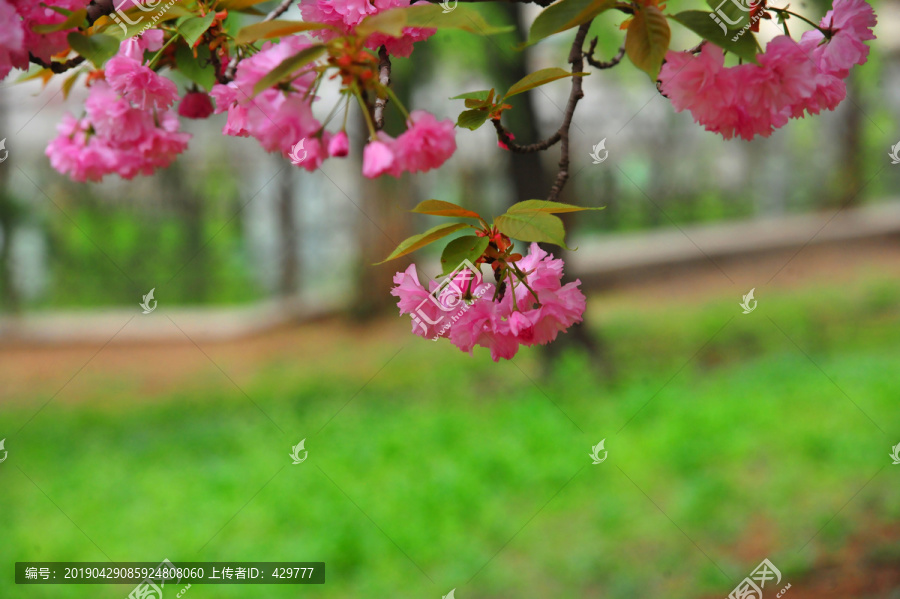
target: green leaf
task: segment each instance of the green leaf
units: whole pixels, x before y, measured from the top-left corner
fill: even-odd
[[[209,28],[215,18],[215,13],[211,12],[203,17],[192,17],[188,18],[178,26],[178,31],[187,42],[190,47],[193,47],[201,37]]]
[[[469,227],[467,223],[454,223],[436,226],[423,233],[412,236],[401,242],[389,256],[376,264],[380,264],[401,257],[425,246],[458,230]]]
[[[188,0],[177,0],[170,6],[168,4],[161,6],[158,11],[146,12],[138,8],[134,8],[124,12],[129,21],[120,18],[120,23],[116,23],[108,16],[104,16],[95,23],[94,28],[96,32],[107,34],[122,40],[132,37],[150,28],[157,28],[164,22],[177,18],[196,16],[182,5]]]
[[[292,80],[296,72],[306,65],[316,60],[326,52],[326,47],[322,44],[317,44],[304,49],[299,53],[282,61],[279,65],[260,80],[254,87],[254,96],[267,89],[286,81]]]
[[[63,98],[67,99],[70,93],[72,88],[81,74],[84,73],[82,69],[76,70],[70,75],[65,79],[61,87],[63,94]]]
[[[236,44],[247,44],[262,39],[280,38],[291,34],[306,31],[324,29],[332,29],[332,27],[324,23],[291,21],[274,20],[272,21],[255,23],[251,25],[244,27],[237,33],[236,40]]]
[[[573,28],[591,20],[604,11],[610,8],[615,4],[615,0],[563,0],[551,5],[539,14],[531,26],[526,44],[531,45],[553,34]]]
[[[648,74],[652,80],[656,80],[664,58],[669,46],[671,33],[666,18],[658,8],[652,5],[646,5],[635,9],[635,13],[628,27],[625,44],[626,53],[633,64]]]
[[[489,111],[484,109],[474,109],[462,112],[458,117],[457,126],[472,130],[476,130],[485,123],[489,116]]]
[[[95,34],[91,36],[87,36],[77,32],[70,32],[66,38],[71,48],[79,54],[89,60],[98,68],[102,68],[103,64],[118,51],[120,44],[119,40],[111,36],[103,34]]]
[[[411,212],[441,216],[469,218],[481,219],[480,214],[466,209],[453,203],[434,199],[421,201]]]
[[[220,0],[219,4],[217,8],[222,9],[226,9],[230,11],[242,11],[269,0]]]
[[[461,99],[466,100],[470,99],[474,100],[487,101],[489,97],[491,90],[482,90],[478,91],[464,93],[450,98],[448,99],[452,100]]]
[[[564,242],[565,232],[562,220],[550,213],[538,211],[518,213],[507,213],[496,218],[494,224],[504,234],[512,238],[528,242],[544,242],[551,243],[568,249]]]
[[[187,45],[179,44],[176,49],[175,55],[177,70],[194,83],[208,91],[217,83],[216,76],[215,67],[207,62],[210,56],[210,52],[208,46],[202,46],[197,48],[197,52],[198,56],[195,58],[191,49]]]
[[[515,27],[494,27],[487,23],[479,12],[468,6],[459,5],[449,13],[444,13],[442,6],[435,4],[419,4],[413,6],[393,8],[365,18],[356,28],[356,35],[366,36],[376,33],[383,33],[395,37],[401,37],[404,27],[414,27],[444,29],[457,29],[481,35],[488,35],[510,31]]]
[[[511,86],[505,95],[504,99],[508,98],[512,96],[535,88],[556,80],[577,75],[582,77],[590,74],[585,72],[579,73],[573,73],[558,67],[546,68],[527,75]]]
[[[39,34],[44,34],[78,27],[82,25],[86,19],[87,13],[86,9],[80,9],[69,14],[63,22],[55,24],[38,24],[31,27],[32,31]]]
[[[555,213],[562,213],[575,212],[589,210],[601,210],[606,207],[583,207],[564,203],[542,200],[526,200],[512,205],[508,210],[507,214],[536,212]]]
[[[442,252],[441,260],[442,268],[442,276],[454,271],[465,259],[473,263],[480,258],[489,244],[489,239],[486,237],[480,237],[476,235],[467,235],[455,239],[449,242]]]
[[[748,30],[738,37],[736,32],[726,32],[710,18],[710,14],[703,11],[684,11],[672,16],[672,18],[704,39],[745,60],[756,63],[759,50],[756,37]]]
[[[752,0],[706,0],[706,2],[715,12],[708,14],[716,16],[727,29],[732,30],[737,30],[742,28],[750,22],[750,13]],[[721,28],[712,17],[706,17],[722,32]]]

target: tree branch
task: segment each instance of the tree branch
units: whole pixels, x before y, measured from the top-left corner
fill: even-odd
[[[561,155],[559,163],[559,171],[555,182],[548,196],[548,201],[556,201],[567,181],[569,176],[569,132],[573,116],[578,102],[584,95],[582,85],[582,77],[577,75],[572,77],[572,87],[566,108],[564,120],[560,129],[561,145]],[[584,60],[583,44],[591,24],[590,20],[579,27],[572,45],[568,61],[571,65],[573,73],[583,72]]]
[[[385,46],[381,45],[378,52],[379,58],[379,83],[386,89],[391,83],[391,64],[390,57]],[[382,94],[380,93],[376,96],[374,107],[374,119],[376,131],[384,128],[384,114],[386,105],[388,101],[387,93]]]
[[[611,60],[606,62],[595,60],[593,56],[599,39],[596,36],[591,43],[588,52],[584,54],[585,58],[590,65],[598,69],[607,69],[615,66],[624,58],[625,52],[625,48],[624,43],[620,48],[615,56]]]
[[[53,73],[58,74],[65,72],[83,63],[85,59],[83,56],[77,56],[64,62],[47,62],[29,52],[29,61],[45,68],[50,69]]]
[[[283,0],[279,6],[274,9],[264,18],[262,22],[268,22],[273,20],[277,18],[287,11],[290,7],[294,0]]]
[[[499,119],[491,119],[497,133],[499,140],[505,144],[509,150],[515,153],[531,153],[545,150],[551,147],[561,140],[561,130],[559,130],[545,140],[531,144],[525,145],[516,144],[512,139],[508,130],[503,127]]]

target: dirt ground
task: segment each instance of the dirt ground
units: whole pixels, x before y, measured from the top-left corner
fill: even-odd
[[[345,347],[364,360],[377,360],[378,352],[371,351],[386,343],[396,347],[409,337],[409,321],[388,315],[363,324],[338,316],[274,330],[251,337],[196,345],[185,336],[181,341],[158,343],[132,343],[44,345],[26,346],[0,341],[0,401],[14,401],[36,396],[55,396],[53,401],[74,401],[90,397],[90,390],[103,379],[129,382],[128,386],[147,398],[191,388],[208,373],[221,367],[239,384],[261,365],[287,356],[311,368],[328,368],[328,355]],[[790,251],[744,259],[705,261],[690,267],[674,268],[618,283],[614,288],[587,291],[589,302],[586,319],[603,318],[608,310],[623,307],[644,307],[653,311],[676,305],[731,298],[737,303],[753,287],[757,300],[764,303],[766,293],[823,285],[847,285],[876,276],[900,278],[900,238],[826,246],[809,246],[800,252]]]

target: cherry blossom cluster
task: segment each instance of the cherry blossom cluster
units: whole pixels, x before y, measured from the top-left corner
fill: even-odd
[[[365,17],[377,14],[389,9],[410,6],[409,0],[340,0],[301,0],[301,11],[305,21],[325,23],[336,27],[338,31],[325,31],[317,35],[325,41],[343,34],[352,34]],[[389,54],[400,57],[410,57],[415,42],[424,41],[437,31],[432,28],[404,27],[402,36],[398,38],[379,33],[370,36],[366,42],[366,47],[375,50],[384,45]]]
[[[493,360],[510,359],[516,355],[520,346],[530,346],[549,343],[575,323],[581,322],[586,303],[578,280],[562,285],[563,261],[554,257],[532,242],[528,254],[516,263],[525,274],[524,280],[516,283],[512,290],[503,284],[504,293],[499,298],[496,284],[484,281],[474,282],[469,288],[465,288],[466,282],[442,287],[435,281],[430,281],[428,290],[421,284],[414,264],[394,276],[395,286],[391,293],[398,298],[399,313],[414,316],[412,330],[418,336],[433,339],[443,336],[460,349],[471,354],[475,346],[489,348]],[[448,314],[446,307],[457,304],[457,291],[461,286],[467,292],[468,304],[451,316],[452,322],[444,324]]]
[[[68,113],[57,128],[60,135],[49,143],[46,153],[55,169],[77,181],[98,181],[106,174],[115,173],[128,180],[139,174],[148,175],[158,168],[167,167],[187,146],[190,135],[179,131],[179,119],[170,108],[179,98],[176,84],[142,63],[144,51],[157,51],[162,47],[163,31],[149,31],[139,38],[131,38],[122,44],[117,55],[106,63],[105,79],[93,81],[85,106],[86,115],[80,119]]]
[[[799,42],[786,35],[776,37],[767,44],[765,52],[757,55],[758,63],[724,67],[724,50],[709,43],[704,44],[698,55],[687,52],[669,52],[659,75],[661,92],[668,97],[677,111],[689,110],[696,122],[728,139],[736,136],[748,140],[758,135],[767,137],[777,128],[784,126],[790,118],[801,118],[807,113],[814,115],[823,110],[833,110],[846,96],[845,80],[852,66],[866,63],[869,48],[864,42],[875,38],[872,29],[876,23],[875,11],[863,0],[837,0],[818,25],[820,29],[804,32]]]

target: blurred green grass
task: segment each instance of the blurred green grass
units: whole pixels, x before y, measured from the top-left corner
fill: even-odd
[[[322,586],[192,586],[187,597],[439,597],[456,587],[458,597],[687,597],[725,595],[766,556],[794,581],[810,571],[818,554],[836,551],[850,536],[898,522],[897,475],[887,455],[900,438],[896,385],[900,356],[900,282],[873,278],[858,285],[760,293],[757,311],[742,316],[737,301],[609,308],[601,298],[588,309],[592,331],[603,336],[616,374],[608,379],[583,354],[570,350],[551,372],[542,375],[538,351],[523,352],[512,362],[492,363],[481,350],[472,359],[451,347],[408,336],[395,346],[387,338],[376,352],[351,343],[309,365],[288,354],[270,362],[241,387],[276,424],[219,374],[189,391],[152,399],[121,395],[113,382],[85,402],[52,401],[16,438],[8,461],[0,466],[1,598],[124,598],[133,586],[17,586],[12,583],[12,561],[140,561],[325,561],[328,582]],[[46,399],[21,397],[2,408],[4,430],[17,430]],[[310,459],[298,466],[290,465],[290,447],[305,437]],[[609,459],[591,466],[590,447],[605,438]]]

